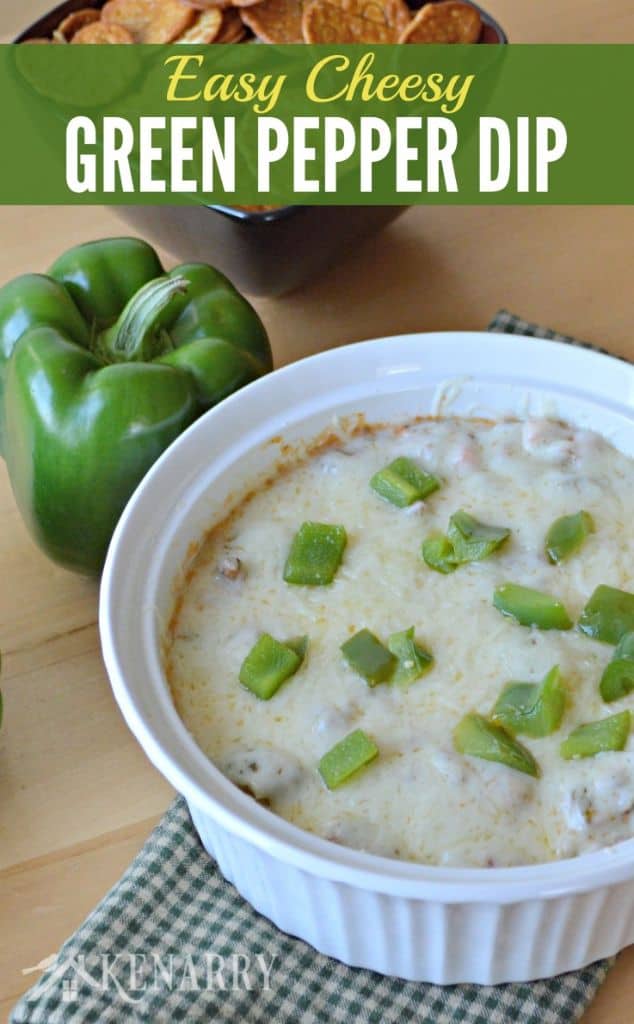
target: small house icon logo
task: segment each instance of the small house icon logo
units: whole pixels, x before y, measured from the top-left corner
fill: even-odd
[[[46,958],[35,965],[22,970],[23,976],[42,971],[47,972],[27,995],[28,1000],[35,1000],[40,998],[46,993],[61,985],[62,997],[63,1002],[67,1004],[76,1001],[80,990],[80,983],[92,989],[100,988],[99,982],[87,970],[84,956],[68,957],[58,960],[58,956],[55,954]]]

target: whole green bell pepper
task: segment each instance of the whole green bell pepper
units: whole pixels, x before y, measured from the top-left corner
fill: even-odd
[[[204,264],[184,264],[165,274],[154,250],[140,239],[116,238],[83,244],[63,254],[46,275],[26,274],[0,288],[0,452],[5,458],[17,504],[36,542],[56,561],[73,570],[92,574],[100,572],[113,530],[129,496],[163,450],[204,411],[273,367],[267,334],[256,312],[220,272]]]

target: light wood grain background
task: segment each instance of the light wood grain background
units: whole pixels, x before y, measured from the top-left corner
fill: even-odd
[[[0,739],[0,1014],[4,1020],[13,1002],[35,977],[21,972],[55,951],[124,870],[171,799],[170,789],[144,758],[117,711],[101,663],[96,626],[97,586],[54,567],[33,547],[17,515],[4,469],[0,464],[0,648],[4,653],[5,720]],[[417,329],[483,328],[500,306],[634,358],[632,291],[634,212],[631,208],[507,208],[416,208],[325,276],[287,298],[255,302],[273,338],[277,365],[347,341]],[[512,41],[634,42],[633,0],[536,0],[531,4],[508,0],[490,0],[490,8],[507,29]],[[107,209],[0,208],[0,282],[26,270],[43,270],[62,249],[77,242],[122,231],[121,222]],[[632,1024],[634,1020],[634,951],[622,954],[583,1024]],[[0,36],[16,31],[47,7],[41,1],[25,0],[19,4],[1,3]]]

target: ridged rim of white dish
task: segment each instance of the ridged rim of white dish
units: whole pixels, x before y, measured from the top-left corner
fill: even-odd
[[[223,424],[244,413],[248,403],[259,403],[266,409],[275,406],[275,396],[299,382],[323,378],[327,371],[343,379],[353,363],[363,365],[365,377],[384,382],[391,377],[396,390],[400,374],[423,369],[431,374],[436,359],[445,378],[462,367],[471,378],[499,379],[500,387],[513,383],[539,391],[580,397],[633,423],[634,368],[611,357],[564,344],[525,337],[481,333],[451,332],[397,336],[346,346],[298,361],[261,379],[227,399],[191,426],[160,458],[132,497],[114,534],[103,575],[100,603],[100,629],[105,663],[117,701],[128,724],[152,762],[186,798],[223,827],[282,860],[315,874],[362,888],[409,898],[457,902],[511,903],[521,899],[547,899],[634,879],[634,839],[568,860],[511,868],[447,868],[393,860],[334,844],[302,830],[262,807],[230,783],[200,750],[178,716],[163,681],[164,698],[159,695],[153,712],[144,711],[126,677],[139,669],[131,650],[121,654],[125,644],[125,608],[131,594],[151,612],[151,593],[161,567],[151,563],[158,537],[143,532],[160,499],[170,468],[194,451],[208,430],[223,431]],[[157,673],[163,680],[157,651],[152,655],[147,635],[137,649],[156,685]],[[271,436],[276,432],[276,416],[266,416]],[[134,619],[135,602],[127,606]],[[148,560],[143,578],[144,555]]]

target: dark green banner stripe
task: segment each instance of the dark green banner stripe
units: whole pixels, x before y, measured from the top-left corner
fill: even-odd
[[[634,193],[634,149],[631,102],[634,91],[634,47],[629,45],[317,46],[228,45],[199,47],[117,46],[0,46],[0,79],[4,146],[0,170],[0,201],[8,204],[109,203],[124,204],[201,203],[272,204],[631,204]]]

